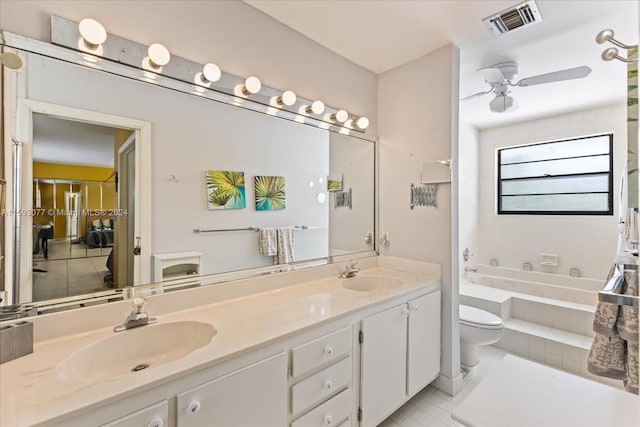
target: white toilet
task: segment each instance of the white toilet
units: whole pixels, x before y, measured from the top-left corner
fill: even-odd
[[[488,345],[498,342],[502,336],[504,323],[500,317],[488,312],[477,308],[464,305],[459,305],[460,337],[460,362],[464,367],[469,368],[476,366],[479,361],[477,351],[477,347],[483,345]]]

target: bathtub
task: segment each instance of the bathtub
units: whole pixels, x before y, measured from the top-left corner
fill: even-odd
[[[600,279],[577,277],[533,271],[527,271],[504,267],[496,267],[485,265],[477,265],[478,272],[466,272],[461,281],[535,296],[594,306],[597,304],[597,292],[604,287],[605,278]]]

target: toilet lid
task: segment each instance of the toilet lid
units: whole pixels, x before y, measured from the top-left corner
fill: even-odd
[[[503,321],[498,316],[483,310],[477,308],[464,305],[459,305],[459,315],[460,323],[474,327],[490,329],[498,329],[503,327]]]

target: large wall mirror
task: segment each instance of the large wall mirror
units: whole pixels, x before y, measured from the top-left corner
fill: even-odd
[[[4,122],[7,208],[19,207],[26,215],[5,215],[5,297],[15,288],[14,302],[44,305],[70,298],[116,295],[122,289],[172,278],[171,268],[164,271],[153,268],[185,254],[192,266],[181,273],[200,276],[272,267],[279,262],[294,266],[306,262],[329,262],[336,256],[373,253],[375,242],[375,178],[376,144],[371,137],[347,135],[223,103],[140,79],[133,79],[61,59],[69,57],[68,49],[49,45],[47,55],[21,48],[10,48],[21,56],[25,66],[5,77],[3,98],[13,120]],[[270,252],[272,233],[281,233],[293,244],[284,260]],[[11,137],[23,143],[16,147]],[[60,57],[49,54],[60,50]]]

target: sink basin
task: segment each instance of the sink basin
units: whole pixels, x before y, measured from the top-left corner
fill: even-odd
[[[341,284],[344,288],[355,291],[362,292],[379,292],[394,289],[403,285],[403,281],[398,279],[384,276],[358,276],[352,278],[344,279]]]
[[[175,322],[154,324],[116,333],[71,355],[58,366],[57,370],[62,379],[73,381],[91,380],[96,381],[136,372],[181,358],[206,345],[210,342],[217,332],[213,326],[207,323],[192,321]]]

